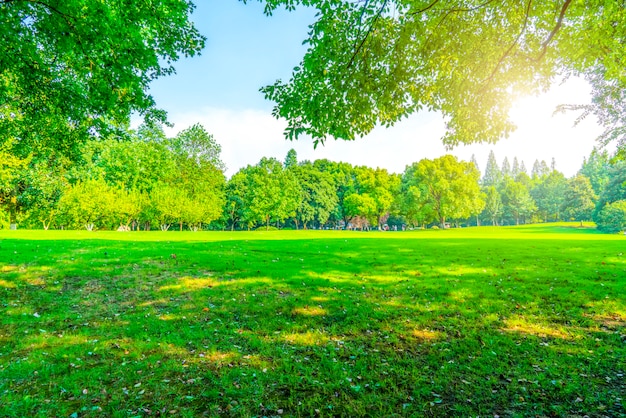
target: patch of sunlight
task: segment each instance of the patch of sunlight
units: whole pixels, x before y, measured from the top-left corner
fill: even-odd
[[[137,306],[144,307],[156,305],[159,306],[165,306],[169,304],[170,302],[167,300],[163,298],[161,299],[143,302]]]
[[[380,304],[384,305],[397,308],[405,308],[407,307],[407,303],[398,298],[394,297],[387,301]]]
[[[450,297],[455,300],[459,302],[466,303],[467,299],[471,299],[472,295],[472,293],[468,290],[470,289],[460,289],[458,290],[454,290],[450,292]]]
[[[323,308],[320,306],[315,306],[311,307],[309,306],[305,306],[300,308],[296,308],[291,312],[294,314],[304,315],[307,316],[322,316],[327,314],[327,310]]]
[[[331,299],[327,297],[315,296],[316,297],[312,297],[311,300],[317,302],[327,302]]]
[[[419,339],[429,341],[443,339],[445,335],[442,333],[437,331],[433,331],[426,329],[414,329],[411,333],[411,334]]]
[[[240,357],[240,354],[231,352],[212,351],[205,353],[200,353],[198,356],[201,361],[207,361],[212,363],[223,364],[228,364],[232,362],[237,358]]]
[[[0,279],[0,287],[9,288],[15,288],[17,287],[15,283],[9,282],[5,280]]]
[[[256,354],[254,355],[244,355],[242,358],[242,363],[246,364],[253,367],[260,368],[267,368],[271,366],[273,364],[267,359],[262,357],[262,356]]]
[[[4,266],[0,267],[0,272],[11,272],[19,269],[18,268],[18,267],[14,265],[2,265]]]
[[[443,276],[465,276],[469,275],[478,276],[492,276],[495,272],[495,270],[491,268],[479,267],[474,267],[463,265],[458,266],[449,266],[435,267],[432,271],[437,273]]]
[[[626,314],[622,314],[615,312],[610,312],[612,313],[596,314],[591,316],[592,319],[603,327],[611,329],[626,328]]]
[[[504,331],[520,333],[532,335],[539,337],[549,337],[570,340],[574,339],[575,336],[563,329],[529,321],[521,318],[511,319],[505,320],[506,327],[501,329]]]
[[[293,344],[309,346],[321,345],[327,343],[330,339],[325,335],[318,332],[307,332],[303,333],[293,333],[284,335],[283,338],[287,343]]]
[[[27,284],[34,286],[43,286],[46,284],[45,280],[40,277],[33,277],[31,278],[26,278],[25,280]]]
[[[40,330],[39,334],[28,339],[28,350],[33,351],[35,350],[48,349],[55,347],[66,347],[87,344],[89,340],[88,336],[76,335],[71,335],[55,334],[44,332],[46,330]]]
[[[173,321],[183,319],[181,315],[165,314],[158,316],[159,321],[160,320],[165,321]]]
[[[159,288],[159,291],[174,290],[196,290],[214,287],[220,284],[217,280],[211,277],[197,278],[186,276],[187,277],[182,277],[178,280],[178,284],[163,286]]]
[[[36,314],[32,307],[28,306],[22,306],[18,307],[13,307],[6,310],[5,313],[7,315],[15,315],[15,316],[19,315],[32,316]],[[44,316],[43,314],[40,316]],[[37,315],[39,315],[38,312]]]

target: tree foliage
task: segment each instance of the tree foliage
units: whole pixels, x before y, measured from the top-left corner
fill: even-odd
[[[609,140],[624,141],[626,114],[626,82],[624,44],[626,37],[626,15],[620,2],[562,0],[554,2],[519,1],[385,0],[264,0],[267,14],[279,7],[311,6],[318,10],[317,19],[310,27],[307,52],[287,82],[279,81],[263,89],[267,98],[276,102],[273,114],[287,120],[286,136],[293,139],[306,133],[319,141],[329,137],[352,139],[370,132],[376,125],[391,125],[410,114],[424,109],[442,112],[448,128],[443,140],[447,144],[495,141],[515,129],[507,114],[516,95],[542,92],[554,82],[577,76],[585,77],[593,86],[593,104],[582,106],[568,106],[588,114],[595,114],[607,129],[604,136]]]
[[[0,1],[0,117],[0,142],[16,137],[15,152],[26,154],[34,149],[39,151],[52,149],[67,152],[75,150],[75,145],[96,134],[101,135],[113,129],[126,126],[133,111],[151,120],[164,120],[165,114],[157,109],[155,102],[148,90],[151,81],[174,72],[172,64],[182,56],[193,56],[203,48],[204,40],[189,18],[194,6],[192,2],[185,0],[156,1],[128,0],[123,2],[91,0],[17,1]]]
[[[417,200],[427,215],[429,220],[437,220],[443,228],[447,219],[464,219],[479,213],[483,208],[484,204],[478,183],[480,174],[472,163],[460,162],[453,156],[448,155],[432,160],[424,159],[414,164],[412,177],[405,177],[405,181],[409,184],[419,188],[420,192]]]

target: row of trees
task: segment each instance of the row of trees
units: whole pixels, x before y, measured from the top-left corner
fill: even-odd
[[[432,160],[425,159],[407,166],[403,174],[394,174],[382,169],[325,160],[299,161],[294,150],[289,151],[284,162],[271,158],[262,158],[259,163],[242,168],[227,181],[220,157],[220,147],[201,125],[195,125],[168,139],[158,125],[142,125],[137,132],[128,132],[128,140],[110,139],[89,142],[83,149],[80,160],[19,158],[5,152],[0,157],[0,225],[20,223],[24,227],[88,229],[191,229],[248,229],[262,227],[321,228],[390,228],[461,225],[507,225],[534,222],[595,220],[601,229],[612,231],[624,228],[626,189],[626,163],[594,149],[576,176],[568,179],[552,165],[536,161],[530,173],[515,157],[511,165],[506,157],[500,166],[492,151],[482,177],[476,161],[464,162],[448,155]]]

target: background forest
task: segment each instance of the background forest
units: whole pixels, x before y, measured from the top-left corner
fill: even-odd
[[[386,170],[326,160],[298,161],[296,152],[291,150],[283,161],[264,157],[255,165],[242,168],[228,180],[224,174],[225,168],[220,158],[220,146],[199,123],[183,131],[173,138],[167,138],[159,124],[140,126],[137,131],[127,131],[127,137],[88,141],[73,158],[60,154],[39,159],[32,155],[21,157],[0,151],[0,227],[77,229],[168,230],[287,228],[393,229],[485,225],[507,225],[559,221],[596,221],[600,230],[611,232],[623,231],[626,217],[626,164],[622,159],[594,149],[575,176],[567,179],[556,167],[556,162],[535,161],[530,171],[516,158],[499,163],[492,151],[482,176],[476,161],[464,162],[448,155],[432,160],[424,159],[407,166],[403,174],[390,173]]]

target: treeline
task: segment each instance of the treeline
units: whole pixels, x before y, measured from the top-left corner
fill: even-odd
[[[124,140],[114,138],[88,142],[81,150],[78,158],[25,156],[21,158],[0,150],[0,228],[18,224],[23,228],[42,228],[147,230],[291,228],[388,229],[485,225],[504,225],[556,221],[595,221],[602,230],[612,233],[626,228],[626,162],[594,149],[576,176],[568,179],[552,165],[536,160],[529,174],[523,162],[503,160],[499,165],[492,151],[482,176],[476,161],[464,162],[448,155],[432,160],[424,159],[408,166],[402,174],[390,173],[386,170],[326,160],[299,161],[294,150],[289,151],[284,161],[267,158],[241,169],[227,181],[220,155],[221,148],[200,124],[180,132],[175,138],[167,138],[160,127],[143,125]]]

